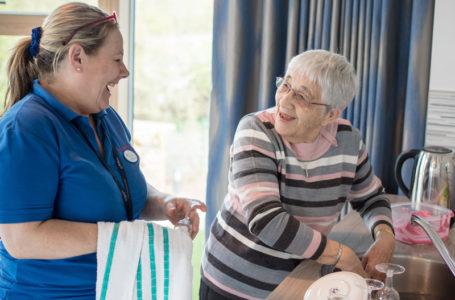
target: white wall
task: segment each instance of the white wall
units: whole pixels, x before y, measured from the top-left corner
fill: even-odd
[[[455,151],[455,36],[454,32],[455,24],[455,0],[435,0],[435,9],[432,48],[431,61],[429,94],[427,116],[425,145],[435,145],[444,146]]]
[[[430,77],[430,90],[434,90],[455,91],[455,35],[454,31],[455,27],[455,0],[436,0],[433,33],[432,51]]]

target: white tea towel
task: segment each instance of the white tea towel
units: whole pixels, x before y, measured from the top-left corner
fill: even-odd
[[[161,299],[176,300],[192,299],[192,281],[193,269],[191,264],[192,250],[192,241],[185,228],[172,229],[150,222],[138,220],[133,222],[108,223],[104,222],[98,222],[98,240],[97,261],[98,265],[96,290],[97,300],[123,299],[128,300],[132,299],[155,300]]]

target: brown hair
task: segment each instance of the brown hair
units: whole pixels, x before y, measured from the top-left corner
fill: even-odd
[[[17,102],[33,90],[33,80],[39,77],[46,75],[46,80],[52,80],[53,76],[57,70],[60,62],[65,58],[71,45],[76,43],[82,46],[87,55],[94,54],[103,44],[110,31],[119,26],[114,22],[105,22],[90,26],[85,27],[77,31],[69,42],[63,46],[63,41],[68,38],[75,29],[79,27],[100,19],[108,17],[107,13],[96,7],[84,3],[74,2],[62,5],[53,11],[44,21],[42,27],[42,34],[39,46],[39,52],[35,58],[30,54],[31,36],[20,40],[14,49],[7,66],[8,82],[4,107],[0,117]]]

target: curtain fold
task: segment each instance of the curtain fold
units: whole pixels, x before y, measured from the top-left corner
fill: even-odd
[[[359,90],[354,100],[344,111],[342,117],[347,119],[361,131],[368,150],[374,171],[381,180],[389,193],[397,193],[397,187],[393,174],[395,158],[403,150],[424,146],[434,8],[434,0],[239,0],[215,0],[214,18],[211,105],[210,111],[209,162],[206,199],[208,208],[206,223],[208,229],[227,191],[227,177],[229,165],[229,148],[239,120],[245,114],[274,106],[275,78],[283,75],[287,64],[294,55],[310,49],[326,49],[345,55],[354,66],[359,80]]]

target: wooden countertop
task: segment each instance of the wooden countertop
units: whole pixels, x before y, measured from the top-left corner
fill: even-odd
[[[305,260],[298,265],[267,298],[267,300],[280,300],[295,299],[302,300],[306,291],[311,284],[320,277],[320,273],[321,265],[315,261]],[[373,242],[372,236],[357,212],[351,211],[334,227],[328,237],[331,239],[336,240],[348,246],[352,249],[360,256],[366,251]],[[433,245],[409,245],[397,241],[395,254],[399,254],[416,256],[443,261]],[[455,226],[450,230],[449,237],[445,242],[452,256],[455,256]],[[392,203],[409,201],[408,197],[395,195],[388,195]]]

